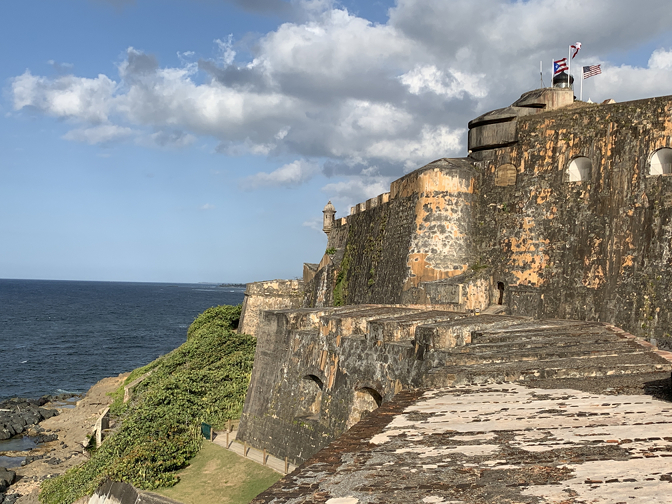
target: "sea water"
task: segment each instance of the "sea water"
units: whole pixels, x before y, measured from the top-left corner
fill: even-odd
[[[19,280],[0,279],[0,400],[12,397],[36,398],[46,394],[83,393],[100,379],[141,367],[185,342],[187,328],[197,315],[209,307],[224,304],[241,304],[245,288],[220,286],[213,284],[177,284]]]

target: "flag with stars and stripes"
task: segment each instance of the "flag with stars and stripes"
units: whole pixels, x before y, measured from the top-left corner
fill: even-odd
[[[588,78],[602,73],[601,72],[600,64],[596,65],[588,66],[583,66],[583,79],[587,79]]]

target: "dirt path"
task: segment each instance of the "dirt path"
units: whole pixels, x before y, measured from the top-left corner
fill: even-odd
[[[16,501],[17,504],[37,504],[40,481],[62,474],[68,469],[84,462],[88,457],[83,446],[86,437],[92,430],[99,415],[111,404],[112,400],[108,393],[117,389],[128,375],[127,373],[118,376],[103,379],[92,387],[74,408],[63,408],[56,404],[47,404],[44,408],[55,408],[59,410],[59,415],[43,421],[40,425],[44,430],[44,434],[58,434],[58,440],[41,444],[30,452],[31,456],[43,456],[43,458],[34,461],[26,466],[14,469],[20,479],[10,487],[8,494],[18,493],[23,496]]]

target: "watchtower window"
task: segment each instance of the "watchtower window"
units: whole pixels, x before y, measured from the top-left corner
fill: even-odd
[[[505,164],[498,167],[495,172],[495,185],[500,187],[509,186],[514,186],[516,182],[517,171],[514,165],[510,164]]]
[[[661,148],[653,153],[650,159],[650,164],[649,175],[655,176],[656,175],[663,175],[672,174],[672,148]]]
[[[568,182],[590,181],[592,169],[592,161],[586,157],[577,157],[572,160],[567,168]]]

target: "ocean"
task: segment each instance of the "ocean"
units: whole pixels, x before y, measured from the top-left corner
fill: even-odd
[[[185,341],[187,328],[198,314],[212,306],[225,304],[236,305],[243,301],[244,287],[225,287],[212,284],[189,284],[16,280],[0,279],[0,400],[12,397],[36,398],[47,394],[84,393],[100,379],[128,371],[146,364],[177,347]]]

